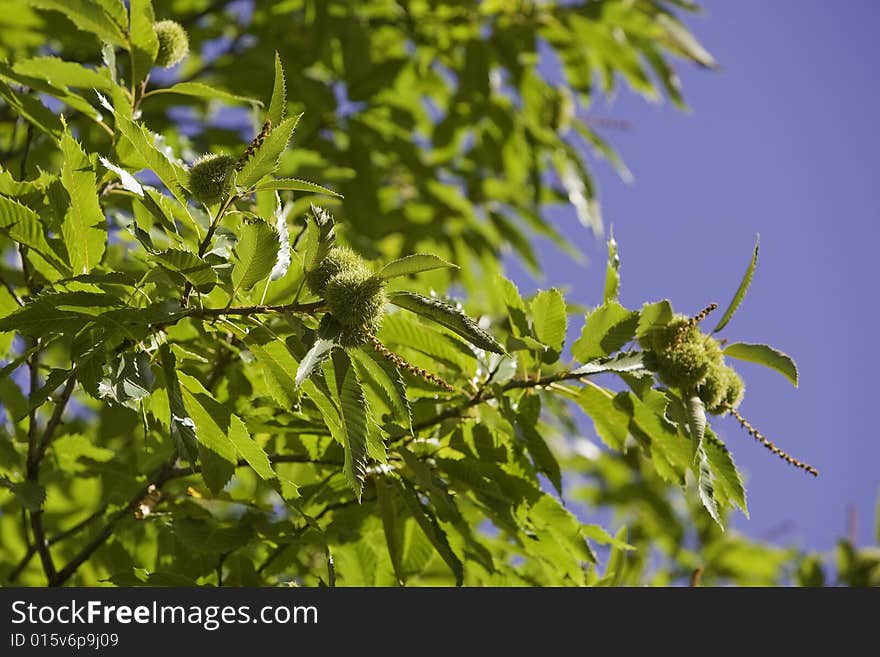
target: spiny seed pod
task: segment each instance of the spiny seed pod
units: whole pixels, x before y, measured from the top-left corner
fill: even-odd
[[[726,413],[730,408],[736,408],[741,401],[744,391],[744,383],[736,371],[723,363],[711,365],[704,380],[697,388],[697,393],[706,406],[708,412],[718,415]]]
[[[704,404],[708,412],[716,414],[722,410],[721,407],[727,391],[728,379],[727,367],[715,364],[709,368],[703,381],[699,385],[696,390],[697,394]]]
[[[366,269],[366,263],[360,255],[346,247],[333,247],[316,269],[305,274],[305,281],[310,291],[316,295],[323,296],[324,289],[331,278],[343,271],[355,269]]]
[[[168,68],[173,67],[184,59],[189,51],[189,43],[187,33],[183,26],[172,20],[163,20],[152,24],[158,40],[159,46],[155,62],[157,66]]]
[[[365,267],[355,267],[341,271],[331,277],[324,288],[323,295],[329,313],[344,327],[338,342],[345,347],[357,346],[367,343],[371,334],[378,330],[382,319],[384,307],[387,300],[385,293],[385,281],[375,276]]]
[[[236,159],[228,155],[208,154],[196,161],[190,169],[189,187],[194,199],[206,205],[213,205],[225,199],[229,190],[233,170],[236,163]]]
[[[725,410],[733,409],[734,410],[739,406],[743,398],[745,390],[745,385],[742,379],[735,370],[729,368],[727,387],[725,394],[724,402]]]
[[[648,363],[657,373],[661,381],[671,387],[686,391],[696,390],[705,377],[710,367],[720,361],[721,353],[714,340],[705,336],[685,317],[677,317],[666,326],[651,331],[640,339],[641,346],[648,352]]]

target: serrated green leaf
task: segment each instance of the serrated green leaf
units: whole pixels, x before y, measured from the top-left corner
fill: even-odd
[[[271,338],[267,332],[262,329],[257,329],[241,336],[250,351],[260,365],[260,370],[269,392],[277,404],[287,407],[291,407],[296,403],[298,395],[295,377],[299,364],[282,341]]]
[[[397,292],[389,295],[389,301],[393,304],[425,317],[451,330],[467,340],[477,347],[488,351],[501,354],[505,353],[503,347],[490,335],[481,329],[474,320],[468,317],[460,310],[441,301],[409,292]]]
[[[120,299],[108,294],[85,292],[69,293],[46,294],[37,297],[0,320],[0,331],[18,331],[25,335],[39,336],[56,333],[75,334],[103,312],[108,310],[120,308]]]
[[[790,356],[766,344],[756,344],[739,342],[728,345],[723,351],[726,356],[766,366],[782,374],[796,387],[798,386],[798,370],[795,362]]]
[[[585,564],[596,561],[596,557],[590,549],[581,530],[581,526],[573,514],[562,506],[557,499],[544,493],[523,511],[533,532],[538,540],[528,547],[540,549],[532,551],[546,559],[557,569],[569,577],[571,581],[579,584],[583,582],[583,568]]]
[[[279,53],[276,50],[274,62],[275,72],[272,95],[268,111],[266,117],[274,127],[281,124],[286,113],[287,104],[286,89],[286,82],[283,67]]]
[[[433,512],[423,504],[415,491],[408,482],[404,482],[399,488],[403,499],[412,515],[426,537],[443,560],[450,568],[455,578],[457,586],[462,586],[464,574],[463,564],[451,547],[446,535]]]
[[[621,550],[631,551],[636,549],[634,546],[613,536],[601,526],[592,524],[581,525],[581,533],[587,538],[593,540],[602,545],[610,545]]]
[[[338,409],[330,398],[311,379],[305,379],[300,386],[303,394],[311,400],[318,409],[323,420],[329,430],[332,437],[341,446],[345,445],[346,437]]]
[[[280,245],[279,236],[275,229],[262,220],[244,223],[234,252],[235,256],[235,263],[231,276],[234,289],[233,296],[240,290],[249,290],[258,282],[268,277],[276,262]]]
[[[114,164],[103,156],[99,156],[99,160],[104,167],[116,174],[120,179],[123,188],[143,198],[144,194],[143,186],[135,179],[133,175],[124,169]],[[152,198],[145,203],[145,207],[149,205]]]
[[[345,353],[341,351],[339,360],[345,363],[344,371],[338,383],[342,423],[345,431],[346,439],[344,446],[344,464],[343,471],[349,486],[354,492],[359,501],[362,497],[367,465],[367,435],[369,418],[366,400],[356,371]]]
[[[674,315],[672,307],[668,300],[664,300],[657,302],[644,304],[641,310],[636,331],[636,337],[641,338],[652,330],[665,326],[672,321]]]
[[[656,16],[657,24],[666,30],[666,43],[682,55],[707,68],[716,68],[717,64],[714,59],[688,30],[670,14],[662,13]]]
[[[701,446],[697,451],[698,465],[697,471],[699,496],[703,505],[713,519],[723,530],[724,526],[715,491],[715,479],[714,474],[706,456],[705,449]]]
[[[125,37],[121,28],[105,11],[102,7],[87,0],[25,0],[25,3],[36,8],[57,11],[65,15],[79,29],[93,34],[100,39],[111,43],[117,46],[126,46]]]
[[[630,416],[629,432],[640,437],[645,441],[659,474],[668,481],[682,484],[685,473],[693,463],[692,443],[664,414],[668,400],[660,391],[650,391],[643,400],[630,392],[618,393],[614,399],[615,407]]]
[[[300,362],[296,372],[295,383],[297,388],[322,364],[336,345],[336,341],[342,328],[331,315],[325,314],[321,321],[316,336],[315,342]]]
[[[305,237],[305,244],[303,260],[303,270],[307,273],[313,271],[318,268],[335,243],[335,223],[332,215],[327,210],[310,203],[311,216],[306,216],[307,225]]]
[[[639,312],[627,310],[616,301],[612,301],[597,308],[586,316],[585,325],[579,338],[572,345],[572,353],[575,358],[583,363],[612,354],[634,338],[639,318]]]
[[[301,115],[286,118],[279,126],[273,128],[253,155],[244,165],[236,176],[236,185],[242,188],[248,188],[256,184],[265,176],[272,173],[275,169],[282,152],[286,149],[292,135]]]
[[[349,352],[353,365],[357,368],[359,377],[361,381],[368,384],[372,383],[381,393],[388,406],[393,410],[395,417],[407,429],[411,428],[412,422],[410,405],[406,393],[406,386],[397,367],[376,355],[374,350],[354,349]]]
[[[13,65],[13,69],[19,74],[42,79],[55,86],[63,88],[71,87],[106,91],[111,88],[112,82],[105,69],[97,70],[88,68],[79,63],[67,61],[51,56],[40,56],[18,61]]]
[[[383,529],[390,558],[398,583],[402,585],[405,581],[406,576],[403,564],[404,540],[404,524],[397,513],[396,496],[396,488],[385,478],[379,478],[375,485],[378,504],[382,521]]]
[[[186,179],[186,172],[178,165],[170,161],[163,151],[159,149],[156,145],[154,136],[142,125],[132,121],[117,110],[115,114],[116,127],[130,144],[145,166],[152,170],[169,191],[185,208],[187,203],[182,181]]]
[[[550,481],[558,493],[562,496],[562,479],[560,467],[558,461],[537,429],[537,424],[540,414],[541,403],[538,395],[528,395],[521,398],[517,411],[517,423],[524,439],[528,451],[533,460],[537,471],[544,474]]]
[[[34,481],[28,481],[14,482],[5,477],[0,477],[0,486],[4,487],[10,490],[24,508],[33,511],[39,511],[45,500],[46,496],[46,492],[45,488]]]
[[[176,249],[169,249],[149,255],[149,259],[170,271],[179,274],[197,289],[205,291],[218,282],[217,276],[210,264],[192,252]]]
[[[562,349],[565,340],[567,325],[566,304],[560,291],[555,288],[539,292],[532,300],[530,306],[535,337],[542,343],[550,347],[554,355],[551,362],[556,360]]]
[[[14,200],[0,195],[0,232],[6,233],[13,240],[33,250],[62,274],[70,274],[70,269],[57,256],[46,240],[39,215],[31,209]]]
[[[728,449],[711,431],[707,429],[703,445],[707,462],[712,471],[715,485],[715,496],[727,505],[736,505],[748,517],[745,488],[740,474]]]
[[[105,463],[110,461],[117,455],[113,450],[95,445],[92,441],[82,434],[69,434],[53,440],[53,454],[59,465],[59,469],[76,474],[88,471],[90,467],[89,462]]]
[[[618,246],[612,234],[609,239],[607,244],[608,250],[608,260],[606,270],[606,274],[603,297],[603,303],[607,304],[612,301],[617,301],[619,297],[620,279],[619,268],[620,264],[620,260],[618,252]]]
[[[339,198],[343,196],[327,188],[312,182],[294,178],[266,179],[255,186],[256,191],[298,191],[333,196]]]
[[[595,385],[587,385],[579,389],[564,387],[559,388],[560,392],[577,403],[593,422],[596,433],[605,444],[616,450],[622,450],[628,434],[627,427],[631,416],[616,405],[614,396],[610,391]]]
[[[626,562],[626,548],[620,546],[627,545],[627,531],[626,527],[621,527],[615,535],[605,572],[601,581],[603,586],[619,586],[623,580],[625,574]]]
[[[702,448],[704,437],[706,432],[707,422],[705,406],[700,398],[696,395],[692,395],[685,400],[688,419],[688,429],[693,443],[692,447],[695,461]]]
[[[153,27],[155,16],[151,0],[130,0],[129,6],[130,20],[130,26],[128,36],[133,67],[132,78],[136,85],[146,78],[155,61],[159,46],[159,42]]]
[[[198,443],[195,431],[195,425],[185,405],[177,373],[176,358],[167,343],[160,346],[159,352],[168,400],[170,413],[170,435],[179,458],[195,464],[198,454]]]
[[[428,358],[420,362],[422,366],[431,366],[433,370],[440,364],[454,373],[460,373],[466,376],[472,376],[476,373],[477,359],[470,346],[441,327],[434,328],[434,324],[427,324],[409,313],[390,313],[384,318],[379,336],[382,341],[396,352],[402,352],[412,356],[422,355]],[[400,372],[405,379],[409,376],[405,372]]]
[[[647,372],[643,362],[643,352],[637,351],[630,351],[626,352],[622,352],[611,357],[599,359],[585,364],[575,369],[570,373],[584,376],[609,372],[622,373],[628,373],[636,375],[641,372]]]
[[[72,272],[76,275],[88,273],[101,262],[106,246],[107,236],[106,221],[98,199],[96,176],[84,152],[67,129],[61,138],[61,147],[64,158],[61,174],[61,181],[70,198],[70,205],[62,223],[62,233],[68,248],[69,260]]]
[[[129,18],[127,9],[124,0],[93,0],[96,4],[100,5],[111,19],[124,30],[129,26]]]
[[[213,86],[197,82],[180,82],[171,86],[157,89],[151,91],[149,95],[168,94],[174,94],[207,99],[210,100],[218,100],[230,105],[247,104],[254,106],[262,107],[262,103],[255,99],[234,94],[217,88]]]
[[[110,370],[105,378],[99,384],[98,392],[99,397],[109,399],[134,410],[138,409],[142,400],[151,394],[154,378],[150,365],[150,357],[144,352],[135,352],[127,351],[120,355],[116,361],[110,363]]]
[[[269,481],[278,478],[265,451],[251,436],[243,420],[235,414],[230,414],[230,422],[228,430],[228,437],[240,455],[262,479]]]
[[[4,82],[0,81],[0,96],[7,102],[14,113],[21,116],[42,132],[48,135],[57,142],[60,138],[63,130],[60,118],[52,112],[35,98],[27,94],[16,92]]]
[[[202,467],[201,474],[207,486],[215,493],[219,492],[226,484],[233,473],[238,461],[238,451],[229,436],[232,412],[214,399],[198,380],[182,372],[177,373],[184,402],[194,425],[195,435],[199,445],[199,457]]]
[[[498,282],[500,293],[506,306],[512,332],[517,338],[530,337],[532,334],[526,314],[525,304],[516,285],[511,281],[505,278],[501,278]]]
[[[397,259],[385,265],[379,272],[377,276],[386,280],[441,268],[458,268],[457,266],[447,262],[436,256],[428,254],[414,254]]]
[[[6,317],[19,307],[17,302],[8,289],[4,286],[0,286],[0,318]],[[15,335],[11,332],[5,332],[0,335],[0,354],[7,354],[6,358],[10,357],[8,354]],[[0,380],[6,376],[6,368],[8,365],[0,369]],[[18,358],[12,360],[15,362]]]
[[[741,304],[751,284],[757,264],[759,252],[759,236],[757,236],[752,257],[746,271],[734,296],[715,328],[713,329],[713,333],[719,332],[727,325],[734,314]]]

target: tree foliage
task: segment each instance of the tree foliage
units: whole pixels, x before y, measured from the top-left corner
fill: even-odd
[[[583,154],[588,146],[626,171],[584,113],[596,97],[612,93],[621,80],[638,93],[683,105],[673,59],[711,67],[715,62],[678,19],[691,2],[612,0],[573,3],[413,1],[242,3],[132,0],[32,1],[9,6],[0,33],[0,130],[6,147],[0,177],[0,346],[6,355],[0,381],[5,422],[0,427],[0,579],[26,584],[605,585],[702,581],[765,584],[791,579],[816,584],[818,562],[722,531],[729,510],[747,511],[743,479],[706,413],[732,413],[766,446],[804,468],[749,425],[732,400],[705,405],[708,368],[737,358],[765,364],[797,382],[792,358],[766,345],[720,343],[698,327],[704,315],[676,315],[669,300],[626,309],[617,296],[625,266],[611,239],[604,296],[584,317],[555,288],[524,297],[503,272],[499,255],[508,248],[537,270],[536,235],[574,252],[573,227],[558,227],[545,218],[548,205],[567,203],[583,225],[602,235],[601,214]],[[653,337],[664,333],[677,364],[683,343],[712,362],[672,379]],[[841,546],[841,573],[853,583],[877,576],[870,558]],[[614,533],[585,519],[611,508],[627,527]],[[719,327],[723,329],[746,294],[758,249]],[[578,413],[587,415],[603,448],[579,434]],[[569,328],[581,325],[581,336],[567,347]]]

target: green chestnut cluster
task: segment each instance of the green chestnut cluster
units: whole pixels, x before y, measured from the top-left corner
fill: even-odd
[[[220,202],[226,198],[231,184],[232,176],[237,160],[232,156],[220,154],[208,154],[198,159],[192,166],[189,173],[189,189],[195,199],[200,202],[209,206]]]
[[[639,339],[640,346],[645,350],[645,364],[657,373],[660,380],[669,387],[677,389],[687,396],[695,394],[703,401],[708,412],[721,415],[731,408],[737,408],[744,394],[744,384],[737,372],[726,364],[720,344],[715,338],[700,331],[699,327],[685,316],[677,316],[667,325],[650,331]]]
[[[344,347],[353,347],[365,344],[380,327],[386,300],[384,280],[374,275],[360,255],[346,247],[334,247],[328,253],[317,268],[305,274],[306,284],[313,293],[323,298],[329,312],[343,328],[337,342]]]
[[[162,20],[153,24],[153,28],[156,34],[159,45],[155,61],[156,66],[167,68],[173,67],[180,62],[188,55],[189,49],[188,35],[183,26],[172,20]]]

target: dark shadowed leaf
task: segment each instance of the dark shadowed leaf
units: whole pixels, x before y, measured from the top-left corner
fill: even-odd
[[[467,340],[477,347],[495,353],[505,353],[503,347],[490,335],[481,329],[475,321],[465,315],[461,310],[441,301],[410,292],[397,292],[389,295],[389,301],[393,304],[425,317],[451,330]]]

